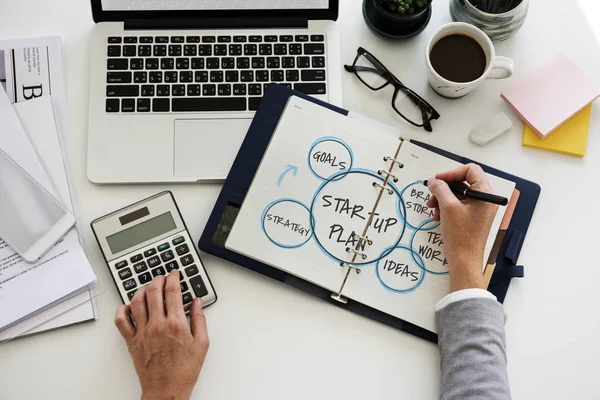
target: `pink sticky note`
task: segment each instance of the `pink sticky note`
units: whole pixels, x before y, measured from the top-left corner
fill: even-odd
[[[537,136],[543,139],[600,96],[600,86],[594,81],[587,77],[579,67],[565,54],[561,54],[540,68],[531,72],[508,90],[502,93],[502,97],[514,110],[527,125],[535,132]]]

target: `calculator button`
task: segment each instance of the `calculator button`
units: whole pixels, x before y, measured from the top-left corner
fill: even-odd
[[[186,283],[184,282],[180,282],[180,286],[181,290],[182,293],[187,291],[188,289],[188,287]]]
[[[133,263],[135,263],[142,260],[143,258],[142,253],[135,255],[130,258],[130,261]]]
[[[158,251],[161,252],[169,248],[170,247],[169,243],[164,243],[158,246]]]
[[[172,243],[175,245],[177,245],[183,243],[185,240],[183,236],[180,236],[178,237],[174,239],[173,239]]]
[[[137,291],[137,289],[127,293],[128,299],[131,301],[132,300],[134,296]]]
[[[153,248],[154,249],[150,249],[144,252],[144,256],[147,257],[153,256],[153,255],[157,253],[157,250]]]
[[[128,262],[125,260],[123,260],[115,264],[115,268],[118,269],[120,269],[128,265]]]
[[[134,279],[130,279],[124,282],[123,281],[123,286],[126,291],[128,291],[137,287],[137,284]]]
[[[187,254],[189,255],[183,256],[180,260],[182,265],[185,266],[186,266],[193,263],[194,262],[193,258],[191,254]]]
[[[175,248],[178,255],[181,256],[189,252],[189,248],[187,244],[183,244]]]
[[[150,268],[151,268],[160,264],[161,262],[159,257],[157,256],[155,256],[148,259],[147,258],[147,262]]]
[[[179,265],[178,265],[177,261],[172,261],[165,264],[165,267],[167,271],[167,273],[169,273],[174,269],[179,269]]]
[[[119,271],[119,276],[121,280],[123,280],[131,277],[132,276],[132,272],[130,268],[129,268]]]
[[[191,293],[187,292],[182,295],[182,300],[184,305],[190,303],[193,299],[193,295],[192,297]]]
[[[201,276],[197,276],[191,279],[190,278],[190,283],[194,292],[195,293],[197,297],[202,297],[208,294],[208,291],[206,286],[203,281]]]
[[[133,267],[136,273],[138,274],[142,272],[147,270],[147,264],[143,261],[139,263],[134,265]]]
[[[153,276],[156,277],[160,275],[166,275],[165,271],[163,267],[159,267],[153,270],[152,271]]]
[[[174,257],[174,255],[172,251],[170,250],[165,252],[164,252],[160,255],[163,262],[167,262],[173,259]]]
[[[185,269],[185,271],[188,277],[194,276],[195,275],[199,272],[197,267],[195,266],[197,265],[191,265],[191,266]]]
[[[138,278],[141,284],[145,284],[150,282],[152,279],[151,273],[147,272],[138,276]]]

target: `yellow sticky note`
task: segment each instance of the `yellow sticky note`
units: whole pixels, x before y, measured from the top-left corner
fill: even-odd
[[[540,139],[526,124],[523,139],[522,145],[524,146],[547,150],[580,157],[584,157],[586,151],[588,134],[591,116],[592,104],[589,105],[544,139]]]

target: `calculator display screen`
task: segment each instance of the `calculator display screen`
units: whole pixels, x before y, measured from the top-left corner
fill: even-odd
[[[173,230],[177,227],[175,222],[170,212],[167,212],[158,216],[109,236],[106,239],[112,253],[116,254],[147,241],[151,239]]]

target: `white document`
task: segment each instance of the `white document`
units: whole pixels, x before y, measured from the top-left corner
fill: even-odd
[[[352,119],[293,96],[289,102],[266,152],[226,243],[227,248],[280,269],[325,288],[333,293],[338,292],[348,268],[339,266],[343,262],[361,269],[361,275],[351,272],[343,292],[344,296],[429,330],[435,333],[435,304],[450,292],[448,266],[444,254],[439,223],[432,221],[433,211],[425,205],[430,196],[429,190],[416,181],[428,179],[436,173],[456,168],[461,164],[412,144],[407,139],[403,143],[388,132],[384,132],[359,119]],[[514,190],[514,183],[489,175],[494,192],[509,198]],[[484,259],[487,260],[506,209],[500,207],[491,230]],[[405,166],[401,169],[395,165],[386,191],[379,198],[380,188],[372,184],[383,185],[385,177],[391,163],[383,157],[397,158]],[[370,244],[359,246],[356,257],[351,250],[357,248],[358,240],[353,234],[369,236]]]
[[[74,228],[36,264],[27,264],[4,242],[0,241],[0,329],[10,326],[26,318],[76,295],[94,286],[96,282],[96,277],[79,241],[76,230]],[[0,136],[0,147],[16,162],[47,190],[56,195],[56,191],[38,159],[4,90],[0,88],[0,122],[2,129]]]

